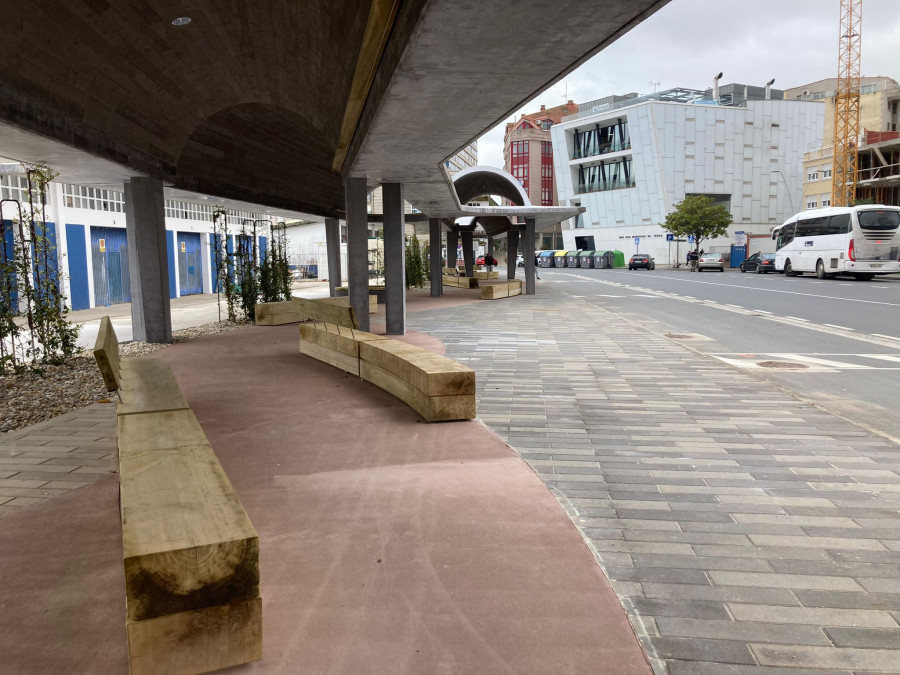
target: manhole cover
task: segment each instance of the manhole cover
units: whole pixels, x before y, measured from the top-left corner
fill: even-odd
[[[696,335],[688,334],[665,333],[664,335],[669,338],[682,340],[695,339]]]
[[[782,361],[765,361],[757,363],[758,367],[784,369],[808,369],[807,365],[797,363]]]

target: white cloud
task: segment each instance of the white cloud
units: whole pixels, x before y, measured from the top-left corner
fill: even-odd
[[[675,87],[706,89],[717,72],[724,72],[722,83],[761,85],[775,76],[775,87],[785,89],[837,75],[838,63],[839,0],[689,0],[675,0],[568,76],[518,110],[515,115],[537,111],[542,103],[549,107],[565,103],[566,97],[580,103],[612,94],[652,92],[657,81],[659,90]],[[900,32],[900,4],[895,0],[865,0],[862,9],[862,75],[900,78],[897,55]],[[502,167],[503,123],[479,138],[479,164]]]

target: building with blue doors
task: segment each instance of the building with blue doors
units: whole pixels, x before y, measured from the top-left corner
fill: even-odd
[[[121,186],[90,186],[51,182],[46,198],[46,235],[55,245],[60,282],[70,308],[75,310],[131,302],[130,262],[125,224],[124,195]],[[216,292],[213,228],[213,209],[224,204],[227,212],[228,236],[227,249],[234,251],[243,223],[250,232],[255,222],[257,231],[257,251],[264,257],[267,245],[268,225],[276,219],[276,212],[247,204],[217,200],[198,194],[172,190],[167,192],[165,202],[166,243],[168,263],[170,298]],[[0,164],[0,191],[4,239],[3,254],[12,250],[14,231],[11,223],[19,217],[17,203],[27,204],[27,180],[20,164]],[[291,212],[277,212],[277,220],[302,215]]]

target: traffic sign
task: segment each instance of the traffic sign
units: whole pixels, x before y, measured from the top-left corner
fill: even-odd
[[[640,239],[639,237],[635,237],[634,240],[635,245],[638,245],[640,241]]]
[[[674,240],[674,235],[675,234],[670,233],[666,234],[666,241],[670,241],[669,242]]]
[[[688,235],[687,240],[688,242],[692,243],[695,241],[695,237],[692,235]]]

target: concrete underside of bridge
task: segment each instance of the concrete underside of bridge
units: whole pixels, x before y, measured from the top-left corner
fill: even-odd
[[[153,176],[174,187],[275,207],[334,217],[345,215],[344,179],[363,176],[369,184],[403,183],[406,199],[431,217],[454,217],[460,210],[441,167],[444,160],[666,3],[662,0],[462,3],[454,0],[266,0],[250,3],[197,0],[188,7],[170,0],[74,0],[64,3],[14,3],[5,10],[5,38],[0,43],[0,120],[17,128],[4,134],[6,152],[30,161],[46,158],[30,151],[18,131],[32,132],[111,162],[106,181],[98,180],[89,162],[57,149],[51,159],[65,177],[112,183],[126,176]],[[187,26],[174,26],[171,21],[185,13],[193,19]]]

